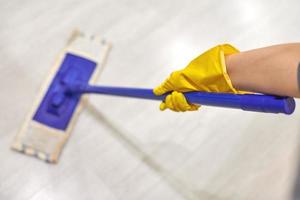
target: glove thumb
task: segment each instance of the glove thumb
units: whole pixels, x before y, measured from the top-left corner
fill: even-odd
[[[158,96],[170,91],[173,91],[174,89],[174,88],[170,82],[168,78],[167,80],[165,80],[162,84],[157,87],[153,89],[153,93]]]

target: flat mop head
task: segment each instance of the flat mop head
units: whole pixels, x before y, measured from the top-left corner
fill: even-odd
[[[95,83],[97,77],[103,68],[104,62],[111,45],[101,38],[96,36],[83,34],[75,30],[67,46],[59,56],[51,71],[49,76],[42,88],[38,98],[31,111],[28,115],[21,129],[14,140],[12,148],[23,153],[34,156],[51,163],[57,162],[63,147],[69,137],[74,124],[82,107],[84,100],[80,94],[68,94],[67,89],[67,84],[79,81],[82,83]]]

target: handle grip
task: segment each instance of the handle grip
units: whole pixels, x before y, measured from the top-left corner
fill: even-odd
[[[269,95],[257,94],[236,94],[222,93],[200,92],[186,92],[184,94],[188,102],[202,105],[223,107],[241,109],[247,111],[251,111],[271,113],[277,113],[292,114],[295,109],[295,100],[290,97],[282,97]],[[73,85],[69,87],[69,91],[77,93],[95,93],[100,94],[120,96],[138,98],[156,100],[164,100],[169,93],[160,96],[156,96],[151,89],[137,88],[118,87],[102,86],[94,86],[88,85],[81,84],[77,85]]]

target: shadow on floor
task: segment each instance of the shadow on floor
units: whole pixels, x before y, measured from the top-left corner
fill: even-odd
[[[113,137],[120,142],[131,152],[140,160],[144,163],[164,180],[166,184],[172,188],[185,199],[188,200],[211,199],[216,200],[226,200],[226,199],[219,197],[214,194],[209,193],[205,191],[196,192],[192,190],[182,183],[179,179],[169,172],[162,167],[153,157],[143,150],[143,148],[139,146],[137,141],[133,140],[135,139],[128,136],[130,135],[123,132],[125,131],[120,130],[117,125],[116,125],[109,119],[98,110],[95,106],[88,102],[86,104],[86,108],[91,115],[99,121],[103,125],[110,129]]]

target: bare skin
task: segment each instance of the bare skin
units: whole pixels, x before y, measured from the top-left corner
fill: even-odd
[[[226,57],[226,61],[227,71],[234,87],[239,90],[249,91],[284,96],[300,97],[300,93],[298,83],[298,69],[300,62],[300,43],[292,43],[290,44],[285,44],[256,49],[235,54]]]

